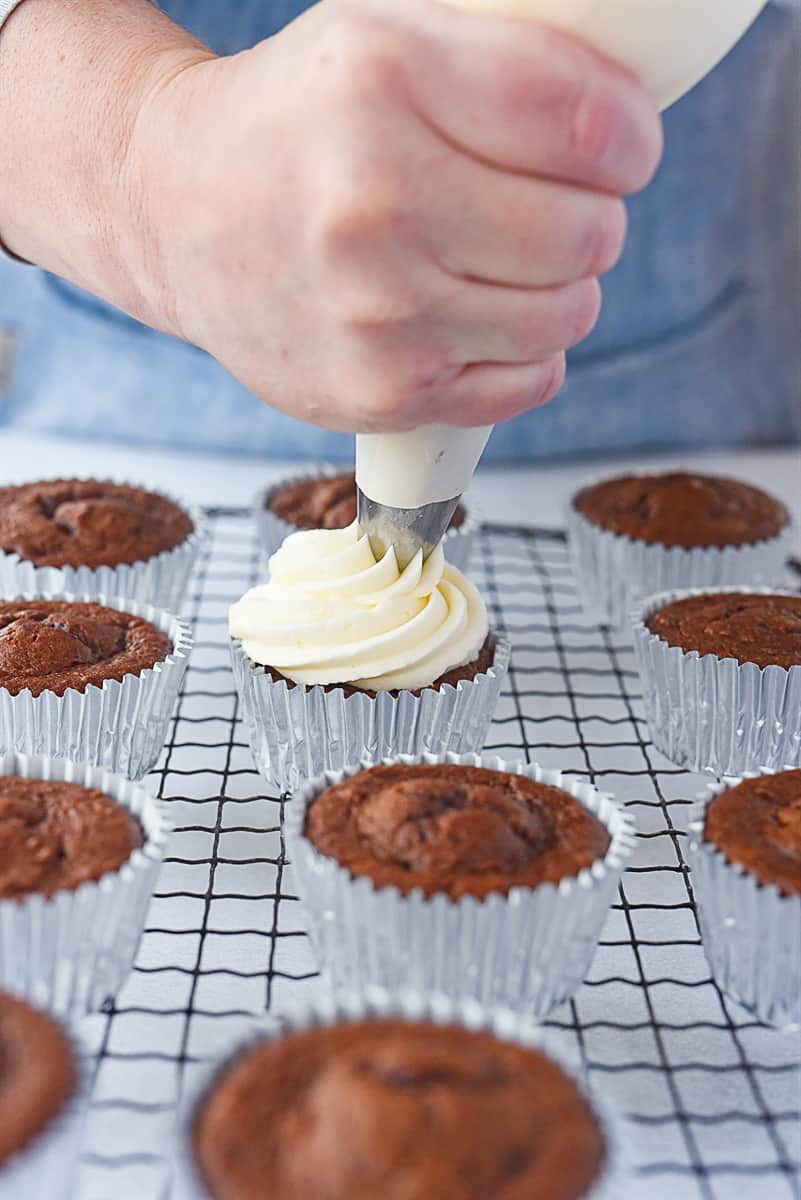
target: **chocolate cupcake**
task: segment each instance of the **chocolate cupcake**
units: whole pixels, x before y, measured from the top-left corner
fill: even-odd
[[[19,999],[0,991],[0,1042],[3,1048],[0,1070],[0,1195],[11,1200],[64,1200],[72,1194],[78,1153],[81,1118],[81,1076],[76,1056],[68,1036],[53,1019]]]
[[[704,948],[712,973],[719,986],[766,1023],[780,1026],[801,1025],[801,769],[758,775],[714,785],[700,797],[690,820],[690,864]]]
[[[780,581],[790,547],[790,516],[784,505],[758,488],[735,480],[678,471],[659,474],[628,475],[604,480],[577,493],[569,508],[567,521],[571,556],[586,608],[604,621],[620,626],[625,623],[633,604],[645,595],[679,587],[714,586]]]
[[[138,779],[153,767],[164,743],[167,727],[187,662],[191,640],[187,627],[171,614],[125,600],[66,595],[45,598],[27,595],[0,602],[0,754],[11,750],[90,762]]]
[[[268,557],[274,553],[290,533],[302,529],[337,529],[346,527],[357,519],[356,473],[332,466],[309,467],[305,472],[288,477],[258,492],[254,499],[253,510],[262,549]],[[466,569],[480,521],[473,501],[463,498],[455,511],[443,543],[448,562],[462,570]]]
[[[756,770],[798,765],[801,761],[801,595],[764,589],[731,589],[667,593],[649,598],[633,623],[646,714],[653,743],[666,756],[689,770],[707,770],[719,775],[739,775]]]
[[[377,985],[392,990],[409,986],[424,992],[500,1005],[539,1019],[578,988],[586,974],[626,859],[633,849],[633,829],[621,809],[595,789],[534,765],[507,762],[493,757],[427,755],[323,774],[295,796],[286,816],[286,838],[319,967],[339,995]]]
[[[131,485],[95,480],[69,479],[41,481],[0,488],[0,591],[10,595],[33,591],[45,595],[65,592],[103,594],[178,610],[183,602],[188,578],[203,542],[203,521],[198,511],[190,511],[166,495]]]
[[[358,762],[367,751],[375,760],[392,754],[479,750],[483,745],[509,660],[510,646],[489,628],[486,607],[476,588],[435,549],[424,563],[421,555],[401,571],[391,550],[377,560],[366,536],[354,524],[342,530],[300,531],[290,536],[271,560],[269,581],[250,590],[231,610],[229,622],[234,673],[256,765],[268,781],[282,792],[293,790],[305,779]]]
[[[164,808],[142,788],[107,771],[68,761],[0,754],[0,986],[53,1011],[70,1016],[98,1008],[119,989],[130,971],[163,855],[168,828]]]
[[[568,1066],[544,1047],[540,1031],[508,1013],[489,1014],[478,1008],[433,1004],[409,995],[393,1000],[387,998],[316,1012],[279,1032],[273,1026],[233,1053],[203,1086],[187,1130],[187,1195],[195,1181],[209,1200],[265,1200],[291,1194],[295,1200],[316,1200],[322,1178],[329,1200],[366,1200],[391,1193],[409,1200],[502,1196],[519,1200],[608,1200],[623,1183],[620,1146],[615,1122]]]

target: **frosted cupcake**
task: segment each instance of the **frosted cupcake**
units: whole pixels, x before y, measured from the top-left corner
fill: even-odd
[[[510,646],[489,629],[486,607],[475,586],[445,559],[440,546],[423,562],[421,553],[401,571],[392,548],[378,561],[356,522],[343,530],[305,531],[290,535],[270,561],[270,581],[252,589],[231,609],[230,620],[234,671],[256,763],[266,778],[280,790],[293,790],[305,779],[357,762],[366,755],[374,759],[400,753],[470,752],[482,748],[508,663]]]

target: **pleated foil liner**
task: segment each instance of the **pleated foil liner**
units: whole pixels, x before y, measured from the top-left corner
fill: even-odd
[[[319,464],[312,465],[301,471],[284,477],[269,486],[258,491],[253,499],[253,514],[263,555],[268,558],[278,549],[288,535],[297,532],[297,527],[277,516],[269,507],[271,500],[281,489],[297,483],[340,475],[348,470],[347,465]],[[469,497],[463,497],[460,503],[466,515],[460,528],[447,530],[442,541],[447,561],[462,572],[466,571],[480,524],[480,514],[476,506]]]
[[[64,1018],[74,1018],[98,1009],[121,988],[131,969],[145,923],[146,913],[162,861],[170,826],[165,807],[142,787],[107,770],[67,761],[15,754],[0,755],[0,774],[47,780],[61,780],[100,790],[135,814],[143,827],[145,841],[121,868],[75,890],[62,889],[49,898],[37,894],[17,899],[0,899],[0,987]]]
[[[689,816],[689,861],[704,950],[712,975],[719,987],[754,1014],[762,1023],[783,1028],[801,1029],[801,895],[783,895],[776,886],[762,884],[743,867],[728,860],[724,853],[705,838],[706,808],[714,797],[742,781],[737,778],[714,783],[698,798]],[[749,772],[745,777],[752,778],[761,773]]]
[[[26,593],[36,593],[44,597],[65,593],[122,597],[140,604],[150,604],[179,613],[184,602],[191,572],[207,539],[207,525],[201,510],[186,505],[177,498],[159,488],[146,488],[151,492],[162,496],[174,503],[190,517],[194,528],[185,540],[173,548],[136,563],[94,568],[37,566],[16,554],[0,551],[0,594],[11,598]],[[140,487],[144,485],[126,480],[103,479],[96,482],[121,484],[125,486]],[[91,477],[74,477],[84,482]]]
[[[630,538],[601,528],[586,518],[571,503],[565,515],[571,561],[585,611],[594,619],[619,628],[627,626],[632,607],[648,595],[678,588],[723,588],[732,584],[786,583],[786,561],[793,548],[793,527],[791,522],[774,538],[739,546],[700,548],[667,547]]]
[[[79,1200],[77,1189],[78,1163],[81,1144],[89,1103],[90,1077],[82,1058],[81,1048],[71,1039],[76,1069],[76,1089],[60,1113],[24,1147],[0,1165],[0,1200]]]
[[[537,1050],[559,1066],[581,1092],[599,1126],[606,1146],[606,1156],[596,1181],[581,1200],[621,1200],[631,1179],[631,1161],[624,1122],[595,1087],[591,1087],[580,1065],[561,1050],[540,1026],[516,1013],[502,1008],[489,1009],[473,1001],[455,1001],[443,996],[421,994],[408,987],[395,993],[373,988],[368,995],[327,998],[305,1010],[291,1015],[275,1014],[254,1022],[249,1034],[233,1038],[229,1049],[212,1063],[204,1064],[182,1106],[180,1146],[171,1200],[212,1200],[196,1164],[193,1149],[193,1128],[201,1104],[237,1059],[267,1041],[322,1027],[365,1020],[397,1019],[455,1026],[492,1034],[502,1041]],[[443,1197],[430,1197],[426,1200],[447,1200]]]
[[[82,692],[69,688],[62,697],[48,690],[35,697],[28,688],[14,695],[0,686],[0,754],[14,752],[77,760],[106,768],[132,779],[139,779],[154,767],[165,742],[169,724],[193,643],[189,627],[172,613],[126,599],[92,594],[58,594],[45,597],[37,593],[5,597],[21,601],[45,599],[69,602],[93,602],[146,619],[169,637],[174,647],[165,659],[135,675],[126,675],[122,681],[106,680],[101,686],[89,685]]]
[[[760,668],[755,664],[688,651],[670,645],[648,629],[646,622],[658,609],[682,597],[705,594],[710,589],[685,589],[652,596],[631,616],[646,715],[653,744],[664,755],[688,771],[707,771],[716,775],[742,775],[750,771],[801,765],[801,666]],[[795,594],[768,588],[740,587],[714,588],[714,594],[729,592],[760,595]]]
[[[256,766],[267,781],[281,792],[294,791],[301,783],[328,770],[339,770],[366,757],[377,760],[390,755],[476,751],[482,749],[509,665],[511,646],[505,639],[496,635],[494,662],[488,670],[458,684],[423,689],[418,696],[406,690],[393,697],[389,692],[346,694],[340,687],[327,692],[323,687],[289,686],[285,680],[275,682],[265,669],[251,661],[236,638],[230,641],[234,674]]]
[[[575,876],[534,888],[514,887],[506,896],[495,892],[483,900],[468,896],[455,901],[444,894],[427,899],[419,890],[405,895],[394,887],[376,887],[368,877],[355,878],[334,860],[321,854],[304,835],[307,807],[325,788],[355,774],[367,764],[324,774],[301,790],[286,809],[285,828],[289,857],[295,870],[299,895],[307,913],[307,927],[320,969],[337,994],[358,993],[374,986],[395,990],[407,986],[423,992],[503,1006],[538,1020],[576,991],[587,974],[624,866],[634,847],[634,826],[621,808],[594,787],[538,766],[485,755],[394,756],[394,762],[479,766],[520,775],[566,791],[605,824],[611,840],[606,855]]]

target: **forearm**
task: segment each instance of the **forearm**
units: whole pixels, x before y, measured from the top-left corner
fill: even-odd
[[[146,0],[24,0],[0,30],[0,236],[11,251],[67,278],[145,320],[159,319],[153,289],[158,287],[158,243],[149,230],[155,198],[149,194],[151,164],[158,159],[158,146],[149,146],[145,155],[136,138],[138,116],[149,97],[189,64],[212,54]]]

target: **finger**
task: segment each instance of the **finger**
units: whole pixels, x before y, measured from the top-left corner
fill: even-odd
[[[424,203],[430,215],[432,253],[443,268],[453,275],[520,287],[549,287],[604,274],[616,264],[623,247],[627,222],[625,206],[620,199],[607,194],[501,172],[458,155],[451,156],[432,185]]]
[[[483,363],[470,365],[463,370],[458,377],[444,386],[437,395],[437,420],[454,426],[469,427],[503,422],[544,404],[554,397],[564,383],[565,369],[564,354],[559,354],[544,361],[518,365]]]
[[[420,114],[440,135],[469,154],[509,170],[549,176],[620,195],[638,191],[651,179],[662,152],[661,122],[654,102],[630,73],[571,37],[526,19],[469,14],[447,6],[409,1],[404,8],[415,37],[408,80],[412,101]]]

